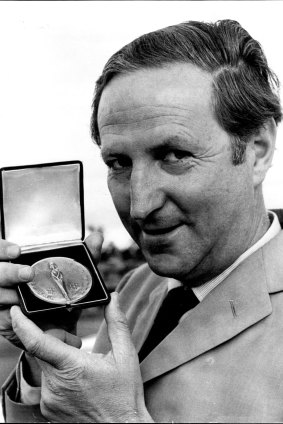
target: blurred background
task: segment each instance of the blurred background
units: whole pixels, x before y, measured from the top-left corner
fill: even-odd
[[[94,85],[110,55],[139,35],[169,25],[188,20],[214,21],[228,18],[238,20],[262,45],[272,68],[283,82],[283,66],[281,47],[283,36],[282,16],[283,3],[279,1],[213,2],[184,1],[114,2],[77,1],[50,2],[0,1],[0,58],[0,167],[80,159],[84,163],[85,213],[87,234],[96,228],[104,233],[105,245],[99,267],[109,289],[113,289],[123,274],[143,261],[142,256],[122,226],[112,204],[106,185],[106,169],[100,157],[99,149],[91,142],[89,126]],[[279,208],[283,206],[282,190],[283,184],[282,126],[279,130],[276,156],[264,186],[266,203],[269,208]],[[19,352],[0,338],[0,386],[14,364]],[[102,310],[97,308],[84,311],[80,324],[79,332],[86,339],[97,331],[102,315]]]

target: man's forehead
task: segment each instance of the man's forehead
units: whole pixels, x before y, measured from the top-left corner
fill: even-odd
[[[100,131],[101,130],[107,131],[107,127],[114,127],[118,126],[121,130],[123,126],[132,128],[136,127],[138,128],[140,124],[145,124],[149,127],[151,126],[161,125],[169,120],[174,120],[176,123],[192,119],[196,111],[178,104],[174,105],[166,106],[163,104],[155,104],[157,105],[135,106],[129,107],[124,109],[122,108],[118,110],[109,111],[109,113],[101,114],[99,122]]]
[[[134,119],[140,117],[145,120],[147,116],[158,117],[159,114],[182,114],[189,110],[198,108],[207,109],[211,108],[211,96],[212,76],[208,73],[190,64],[175,64],[163,68],[143,69],[124,75],[120,75],[114,78],[105,88],[102,94],[98,112],[98,121],[99,127],[105,125],[107,121]]]

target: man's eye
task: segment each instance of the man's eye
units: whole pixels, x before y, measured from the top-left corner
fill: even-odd
[[[106,162],[108,163],[106,163],[109,168],[114,171],[119,171],[124,169],[125,168],[130,166],[130,160],[126,158],[115,158],[117,159],[113,159]]]
[[[189,160],[190,160],[192,155],[190,153],[182,151],[171,151],[167,153],[166,153],[163,158],[163,161],[169,164],[176,164],[185,163]]]

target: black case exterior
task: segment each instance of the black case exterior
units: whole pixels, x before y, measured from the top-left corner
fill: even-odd
[[[29,316],[57,311],[91,307],[109,302],[110,298],[101,276],[84,241],[85,234],[84,211],[83,180],[83,164],[79,161],[69,161],[67,162],[46,163],[42,164],[12,167],[7,167],[0,169],[0,189],[1,203],[0,207],[1,217],[1,226],[2,238],[5,238],[6,233],[5,218],[5,209],[4,205],[6,193],[4,193],[3,180],[3,173],[16,170],[30,170],[36,174],[36,168],[56,167],[63,167],[66,165],[77,165],[79,168],[79,190],[80,198],[81,226],[80,230],[81,236],[81,240],[70,241],[70,243],[48,243],[48,247],[44,246],[32,246],[32,251],[24,251],[19,258],[13,262],[31,266],[40,260],[50,257],[65,257],[73,259],[83,265],[90,273],[92,277],[92,286],[86,297],[80,301],[66,305],[60,305],[43,301],[33,294],[27,283],[19,284],[17,288],[19,294],[21,306],[24,313]],[[8,193],[9,196],[13,196],[13,193]]]

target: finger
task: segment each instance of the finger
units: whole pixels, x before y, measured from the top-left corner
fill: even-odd
[[[9,263],[0,263],[0,286],[4,287],[5,286],[12,286],[21,282],[26,282],[31,281],[34,275],[34,270],[29,266],[25,265],[21,265]],[[1,300],[0,298],[0,302],[1,304]]]
[[[74,358],[74,351],[77,352],[74,348],[65,344],[60,340],[48,334],[43,333],[36,325],[25,316],[23,314],[18,306],[13,306],[11,309],[11,316],[13,329],[29,353],[36,358],[46,362],[57,369],[63,369],[65,363]],[[48,366],[44,368],[44,364],[42,365],[43,372],[48,370]]]
[[[12,329],[10,314],[9,308],[4,308],[6,309],[0,309],[0,331],[1,335],[5,334],[6,332],[11,333]]]
[[[45,334],[48,334],[60,340],[64,343],[70,346],[72,346],[78,349],[80,349],[82,345],[82,341],[81,338],[64,330],[58,329],[51,329],[47,331],[46,330]]]
[[[16,291],[12,289],[0,288],[0,309],[2,305],[6,306],[17,305],[19,304],[19,298]]]
[[[131,335],[128,326],[127,320],[125,314],[121,310],[119,304],[118,292],[112,292],[111,295],[111,301],[105,309],[105,317],[108,330],[108,334],[112,347],[112,349],[115,359],[119,361],[124,359],[126,352],[127,356],[130,352],[136,352],[134,346],[132,342]]]
[[[98,231],[95,231],[87,237],[85,241],[92,255],[95,262],[98,263],[100,259],[102,246],[104,240],[103,237],[102,233]]]
[[[15,244],[2,239],[0,239],[0,260],[9,260],[17,258],[20,255],[21,251],[19,246]]]
[[[19,340],[17,336],[14,332],[12,326],[10,314],[10,308],[2,309],[0,307],[0,335],[7,339],[9,341],[13,344],[21,349],[25,349],[24,348],[22,344]]]

